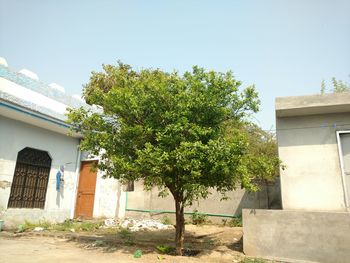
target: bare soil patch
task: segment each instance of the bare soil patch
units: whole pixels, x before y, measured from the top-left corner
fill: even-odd
[[[190,262],[239,262],[243,261],[245,257],[242,251],[242,228],[211,225],[195,226],[197,225],[186,225],[185,250],[185,256],[179,257],[159,250],[160,247],[166,248],[174,246],[174,229],[157,230],[149,231],[127,232],[123,233],[120,229],[114,228],[101,229],[92,232],[76,233],[69,234],[55,231],[36,233],[27,233],[16,235],[0,233],[0,254],[4,256],[2,262],[48,262],[52,263],[59,262],[92,262],[120,262],[169,262],[173,263]],[[139,249],[142,253],[141,258],[134,258],[134,254]]]

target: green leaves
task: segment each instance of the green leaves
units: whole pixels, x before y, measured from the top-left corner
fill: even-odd
[[[93,72],[88,83],[84,88],[84,95],[87,103],[100,105],[105,113],[90,112],[83,109],[72,109],[68,114],[70,122],[75,130],[83,134],[84,139],[79,147],[100,156],[99,168],[106,172],[106,176],[115,177],[125,182],[132,180],[143,180],[146,190],[158,185],[161,191],[161,195],[165,195],[165,188],[169,189],[173,196],[187,205],[199,198],[207,197],[210,189],[214,188],[223,193],[233,189],[240,184],[251,190],[257,190],[252,180],[257,177],[264,178],[276,171],[276,160],[268,158],[270,153],[260,156],[250,147],[252,140],[246,128],[249,115],[258,111],[259,103],[258,95],[253,85],[240,91],[241,83],[233,78],[232,72],[223,73],[208,71],[196,66],[189,72],[185,72],[181,77],[177,72],[169,73],[158,70],[146,69],[136,72],[128,65],[119,62],[117,66],[103,65],[103,72]]]
[[[333,93],[337,93],[348,92],[350,91],[350,86],[348,83],[341,80],[337,79],[334,77],[332,77],[331,80],[331,84],[332,86],[330,90],[329,91]],[[322,79],[321,86],[321,91],[320,89],[321,94],[325,94],[327,90],[326,89],[326,82],[323,80]]]

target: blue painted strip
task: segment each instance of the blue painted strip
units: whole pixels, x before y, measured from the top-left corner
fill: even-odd
[[[0,101],[0,106],[8,108],[31,116],[45,121],[50,122],[54,124],[58,125],[65,128],[70,128],[71,126],[67,124],[62,123],[51,119],[46,118],[37,114],[26,111],[11,105],[4,103]]]

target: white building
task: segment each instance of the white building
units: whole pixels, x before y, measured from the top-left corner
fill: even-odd
[[[81,154],[78,147],[81,136],[77,134],[67,135],[69,128],[66,122],[65,114],[68,107],[90,107],[79,98],[65,94],[64,89],[56,84],[47,84],[40,82],[36,74],[26,70],[14,71],[7,66],[6,60],[0,58],[0,219],[4,219],[7,226],[24,220],[35,221],[42,220],[61,221],[68,218],[79,217],[107,217],[124,216],[125,206],[125,194],[117,180],[111,179],[102,179],[102,175],[98,172],[91,172],[90,167],[94,160],[88,160],[85,154]],[[64,166],[63,181],[57,180],[56,176],[60,166]]]

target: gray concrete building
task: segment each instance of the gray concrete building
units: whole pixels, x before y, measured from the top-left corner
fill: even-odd
[[[337,93],[331,94],[276,98],[276,127],[279,156],[286,168],[281,173],[282,205],[284,209],[312,210],[321,211],[346,211],[349,206],[348,194],[349,190],[350,160],[350,93]]]
[[[247,255],[286,260],[300,260],[310,262],[349,262],[350,254],[350,241],[348,237],[350,217],[349,209],[350,169],[350,93],[337,93],[331,94],[276,98],[276,127],[279,156],[285,167],[280,172],[282,204],[283,210],[278,211],[268,210],[244,210],[243,215],[244,243],[244,251]]]

